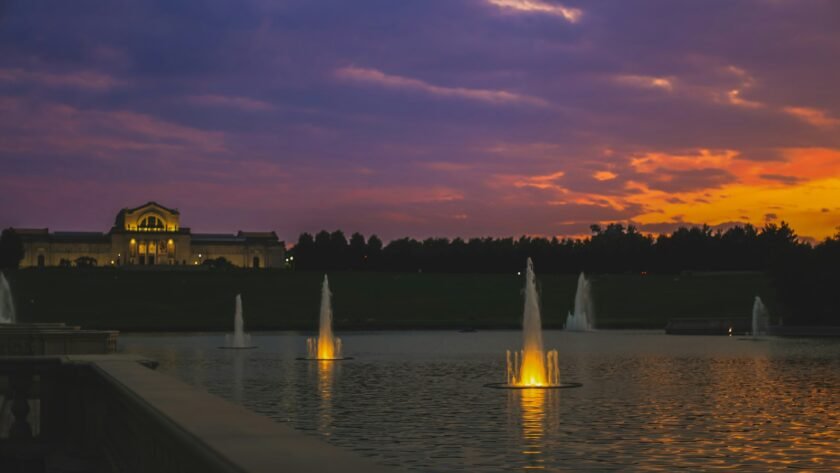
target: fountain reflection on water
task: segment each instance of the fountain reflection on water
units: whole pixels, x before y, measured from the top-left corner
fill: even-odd
[[[568,313],[565,325],[565,331],[592,331],[594,328],[594,314],[592,300],[590,281],[586,278],[584,273],[580,273],[577,284],[574,307],[573,311]]]
[[[11,324],[16,323],[15,307],[13,301],[10,287],[7,280],[2,272],[0,272],[0,324]]]
[[[329,360],[319,360],[317,363],[318,393],[320,400],[320,406],[318,420],[318,430],[322,432],[327,436],[331,435],[333,420],[332,405],[335,386],[335,376],[340,364],[333,363]]]
[[[291,362],[305,339],[292,331],[265,335],[264,349],[247,354],[244,399],[245,407],[383,463],[405,465],[413,471],[500,473],[543,464],[548,471],[704,471],[709,469],[759,471],[791,469],[840,472],[837,394],[840,383],[840,344],[818,339],[769,339],[764,343],[734,343],[725,337],[671,337],[657,331],[604,331],[585,337],[556,332],[543,334],[546,347],[562,348],[561,369],[564,382],[574,378],[587,384],[579,390],[510,389],[497,391],[475,385],[478,379],[493,381],[503,376],[503,353],[520,332],[481,331],[467,336],[454,331],[389,332],[354,336],[369,355],[365,363]],[[233,401],[231,353],[213,349],[200,357],[195,346],[217,344],[217,336],[202,334],[127,334],[119,340],[124,350],[162,361],[159,370]],[[332,366],[333,384],[319,382],[319,365]],[[495,364],[485,357],[494,352],[498,355]],[[536,394],[545,393],[542,409]],[[438,347],[432,356],[429,347]]]
[[[246,359],[250,352],[241,350],[233,350],[233,399],[242,404],[244,397],[244,376]]]
[[[342,360],[342,343],[340,338],[334,336],[333,329],[333,318],[331,300],[332,295],[330,291],[328,278],[326,274],[322,283],[320,313],[319,320],[319,335],[316,337],[311,337],[307,338],[307,359],[316,360]]]
[[[511,393],[512,397],[518,395],[520,403],[519,407],[521,416],[521,434],[523,446],[521,453],[525,456],[525,469],[545,469],[545,460],[544,456],[546,447],[544,438],[546,434],[546,397],[551,395],[553,391],[540,389],[526,389],[516,393]]]

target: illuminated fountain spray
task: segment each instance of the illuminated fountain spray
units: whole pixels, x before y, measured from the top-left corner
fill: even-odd
[[[319,335],[316,337],[311,337],[307,338],[307,359],[334,360],[343,359],[341,354],[342,348],[341,339],[334,336],[332,328],[333,320],[331,301],[331,294],[327,275],[325,275],[322,286],[321,295],[321,301],[319,323]]]
[[[752,330],[751,335],[755,337],[766,334],[768,323],[768,312],[760,297],[756,296],[754,302],[752,310]]]
[[[565,325],[565,331],[589,331],[593,330],[593,324],[592,320],[593,316],[591,291],[590,282],[582,272],[578,279],[573,312],[568,313]]]
[[[241,295],[237,293],[235,301],[234,328],[233,334],[226,334],[226,346],[221,348],[255,348],[251,343],[250,335],[245,333],[244,332],[244,324],[242,304]]]
[[[523,317],[523,349],[519,352],[507,350],[507,385],[514,387],[548,387],[560,385],[559,375],[558,356],[557,350],[544,351],[539,302],[532,260],[528,257],[526,272],[525,299]]]
[[[0,272],[0,324],[12,324],[16,323],[15,309],[9,284],[2,272]]]

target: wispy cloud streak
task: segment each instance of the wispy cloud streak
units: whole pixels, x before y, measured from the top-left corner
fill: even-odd
[[[522,12],[531,13],[541,13],[559,16],[572,23],[578,22],[584,13],[578,8],[571,8],[558,4],[550,3],[539,0],[487,0],[489,3],[501,8]]]
[[[376,85],[387,88],[417,91],[436,96],[451,98],[457,98],[499,105],[510,104],[521,104],[533,106],[548,106],[547,102],[540,98],[515,93],[504,90],[480,89],[472,88],[439,86],[417,79],[403,76],[388,74],[376,69],[348,66],[337,69],[334,74],[341,79]]]
[[[834,118],[829,115],[824,111],[805,107],[784,107],[784,112],[802,121],[819,128],[832,128],[840,126],[840,119]]]

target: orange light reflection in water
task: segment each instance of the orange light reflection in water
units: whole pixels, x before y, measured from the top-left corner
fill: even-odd
[[[512,394],[520,396],[521,419],[523,448],[522,453],[525,457],[524,469],[545,469],[545,445],[544,441],[546,426],[546,399],[550,392],[544,389],[524,389]]]
[[[334,382],[337,368],[335,363],[330,361],[317,361],[318,391],[321,405],[319,411],[319,429],[323,434],[327,436],[331,435],[332,431],[333,418],[332,413],[332,401],[334,393]]]

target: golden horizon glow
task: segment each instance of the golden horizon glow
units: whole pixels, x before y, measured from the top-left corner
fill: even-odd
[[[534,196],[522,193],[522,189],[536,189],[543,193],[544,202],[551,206],[588,206],[611,210],[617,217],[602,219],[568,219],[561,223],[586,225],[622,222],[640,227],[643,232],[652,234],[667,233],[679,226],[751,224],[759,228],[768,223],[786,221],[804,241],[819,241],[837,234],[840,220],[840,148],[786,148],[767,150],[767,156],[746,157],[737,149],[700,149],[678,154],[655,152],[633,154],[626,162],[627,171],[617,168],[592,172],[591,179],[612,186],[610,193],[593,188],[584,191],[569,189],[564,171],[544,172],[532,175],[518,174],[497,174],[485,183],[507,203]],[[530,235],[587,238],[589,233],[540,234],[536,232],[526,233]],[[616,185],[623,187],[620,192],[615,192]]]
[[[668,220],[678,223],[682,221],[715,225],[731,222],[751,223],[760,226],[768,222],[785,220],[799,235],[820,240],[836,234],[838,224],[837,213],[840,209],[840,175],[825,172],[829,169],[840,170],[840,150],[821,148],[797,148],[782,150],[782,161],[752,161],[738,158],[738,153],[732,150],[717,151],[702,150],[698,156],[675,156],[650,154],[633,159],[630,164],[639,172],[652,173],[663,168],[685,171],[708,168],[721,169],[739,177],[738,181],[725,184],[713,189],[703,189],[684,192],[669,192],[652,189],[649,184],[632,183],[637,192],[626,200],[631,203],[642,205],[647,211],[633,218],[636,223],[661,223]]]

